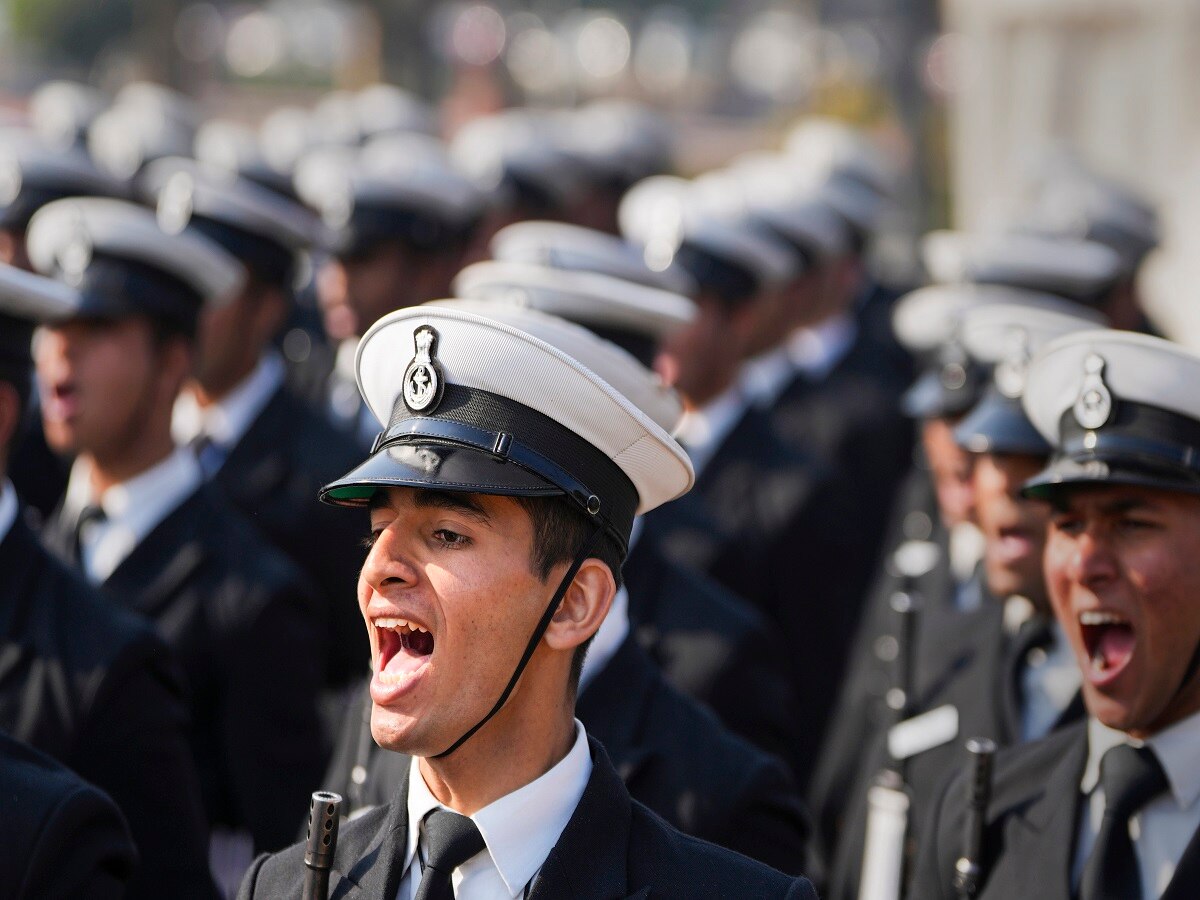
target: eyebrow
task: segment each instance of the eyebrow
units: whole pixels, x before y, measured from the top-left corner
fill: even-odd
[[[462,514],[477,521],[481,524],[491,526],[492,518],[483,506],[469,493],[434,490],[417,490],[414,495],[414,505],[421,508],[432,508],[445,509]]]

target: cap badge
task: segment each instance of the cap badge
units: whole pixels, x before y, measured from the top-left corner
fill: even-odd
[[[169,178],[160,195],[157,211],[158,224],[165,232],[172,235],[182,233],[189,223],[193,215],[195,183],[191,175],[186,172],[177,172]]]
[[[13,203],[20,194],[22,185],[22,171],[20,165],[16,159],[5,159],[0,164],[0,204],[7,205]]]
[[[994,374],[994,381],[1000,392],[1009,399],[1018,399],[1023,394],[1030,360],[1029,339],[1027,332],[1021,327],[1013,331],[1010,336],[1010,346],[1003,359],[997,364]]]
[[[1113,397],[1103,379],[1104,359],[1096,354],[1089,354],[1084,362],[1085,376],[1077,399],[1073,408],[1074,416],[1079,425],[1086,429],[1092,430],[1100,428],[1109,420],[1113,409]]]
[[[423,326],[414,333],[416,353],[404,373],[403,386],[403,399],[409,410],[415,413],[425,413],[432,412],[440,401],[444,386],[444,381],[440,367],[433,357],[438,337],[437,333],[431,326]]]
[[[82,216],[76,213],[70,225],[70,232],[59,246],[55,255],[55,261],[63,280],[73,287],[78,287],[82,284],[86,270],[91,262],[93,250],[89,232]]]

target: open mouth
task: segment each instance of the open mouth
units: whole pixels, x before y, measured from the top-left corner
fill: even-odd
[[[1017,559],[1025,557],[1033,553],[1035,549],[1034,535],[1029,529],[1019,526],[1014,527],[1001,527],[998,532],[1000,555],[1007,559]]]
[[[1132,624],[1126,619],[1109,611],[1088,611],[1078,614],[1083,639],[1088,656],[1089,665],[1087,674],[1094,683],[1105,683],[1115,678],[1128,664],[1133,655],[1135,646],[1135,636]]]
[[[382,684],[394,686],[404,683],[427,664],[433,652],[435,641],[433,635],[427,628],[400,618],[379,617],[373,621],[378,639],[379,653],[379,664],[376,676]]]
[[[77,412],[79,404],[79,395],[73,382],[59,382],[49,386],[42,391],[43,414],[52,421],[65,421]]]

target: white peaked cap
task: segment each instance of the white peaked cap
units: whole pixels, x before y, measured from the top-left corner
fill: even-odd
[[[696,312],[694,303],[684,296],[594,272],[562,269],[530,263],[495,261],[483,261],[467,267],[455,279],[454,290],[457,297],[485,301],[498,305],[530,308],[586,325],[619,329],[658,340],[678,330],[693,320]]]
[[[243,283],[246,271],[237,260],[213,242],[195,233],[167,234],[159,225],[153,211],[125,201],[95,198],[68,198],[48,204],[34,215],[27,231],[27,245],[30,258],[35,268],[44,274],[80,275],[94,254],[102,253],[115,258],[138,262],[170,274],[189,286],[211,307],[227,302]]]
[[[356,370],[360,392],[375,417],[386,427],[401,400],[406,371],[413,359],[417,332],[425,327],[437,330],[436,359],[448,384],[484,392],[535,411],[587,442],[629,479],[637,493],[637,512],[642,514],[688,491],[695,477],[687,453],[640,404],[657,407],[673,392],[649,373],[638,397],[626,397],[604,377],[623,378],[613,371],[639,365],[633,358],[582,328],[565,328],[565,323],[524,318],[520,328],[470,312],[429,304],[391,313],[373,325],[362,338],[357,351]],[[524,435],[514,434],[513,441],[521,441]]]
[[[673,266],[662,270],[650,269],[641,248],[619,237],[593,229],[566,223],[530,220],[511,224],[498,231],[491,240],[490,251],[497,261],[537,264],[559,269],[593,272],[680,294],[692,294],[696,287],[688,274]]]

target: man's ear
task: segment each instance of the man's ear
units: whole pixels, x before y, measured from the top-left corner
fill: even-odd
[[[566,592],[547,629],[544,639],[555,650],[570,650],[584,643],[596,633],[612,605],[617,589],[612,573],[607,564],[597,558],[588,558],[583,562]]]

